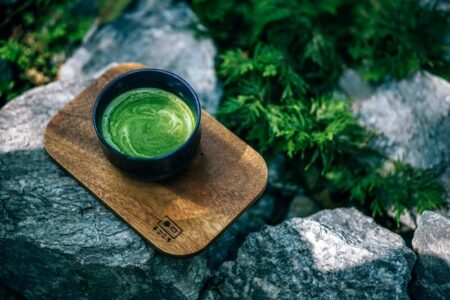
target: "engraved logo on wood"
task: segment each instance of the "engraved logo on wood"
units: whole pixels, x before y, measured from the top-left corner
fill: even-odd
[[[171,240],[175,239],[181,234],[183,230],[171,219],[167,216],[166,215],[163,219],[159,220],[157,224],[153,227],[153,230],[159,234],[166,242],[170,242]]]

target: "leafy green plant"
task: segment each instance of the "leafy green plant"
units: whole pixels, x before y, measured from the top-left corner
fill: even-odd
[[[369,146],[374,135],[357,124],[349,109],[349,100],[336,96],[333,92],[342,70],[349,66],[356,68],[369,80],[378,81],[391,77],[400,78],[408,76],[418,69],[446,65],[442,58],[445,53],[444,37],[448,33],[448,14],[439,11],[432,5],[420,6],[417,1],[403,0],[399,1],[379,0],[361,1],[339,0],[304,1],[288,0],[213,1],[193,0],[195,9],[221,48],[219,72],[225,84],[225,99],[218,116],[236,132],[260,151],[269,159],[276,154],[284,154],[288,159],[290,168],[298,184],[306,187],[312,196],[322,189],[333,196],[333,203],[341,203],[341,199],[347,199],[371,211],[373,215],[384,215],[390,208],[395,210],[397,222],[403,210],[415,207],[420,211],[435,208],[443,203],[443,189],[431,171],[415,169],[401,162],[393,162]],[[310,180],[311,174],[319,174],[317,180]],[[331,205],[326,200],[322,206]]]
[[[445,43],[445,36],[449,33],[448,12],[438,11],[434,5],[420,5],[420,1],[372,1],[371,4],[359,9],[359,17],[356,25],[358,30],[354,33],[354,43],[350,44],[349,53],[355,62],[361,64],[359,69],[367,80],[379,80],[387,75],[391,75],[398,79],[410,76],[415,70],[422,68],[434,71],[449,64],[443,60],[443,53],[450,51],[450,45]]]
[[[45,84],[55,78],[59,67],[74,47],[78,45],[96,18],[99,25],[114,21],[134,1],[130,0],[108,1],[99,1],[97,5],[93,5],[82,8],[78,7],[81,2],[74,0],[29,0],[27,1],[19,1],[15,4],[0,4],[0,61],[7,61],[12,67],[14,76],[12,80],[0,77],[0,105],[33,86]]]
[[[13,66],[15,77],[13,81],[2,85],[0,92],[2,98],[9,100],[19,93],[33,86],[47,83],[56,76],[58,66],[64,61],[67,53],[71,48],[79,43],[93,22],[93,15],[72,15],[72,9],[75,1],[60,1],[38,0],[24,2],[12,7],[6,6],[1,8],[0,37],[0,60],[8,61]]]

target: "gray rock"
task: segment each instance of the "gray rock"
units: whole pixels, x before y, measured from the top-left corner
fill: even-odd
[[[444,186],[450,191],[450,83],[425,71],[418,72],[408,79],[386,83],[378,87],[369,96],[360,96],[367,93],[367,85],[359,78],[356,72],[352,71],[350,76],[345,72],[340,81],[340,86],[347,95],[355,100],[353,104],[353,111],[363,125],[372,130],[381,133],[382,137],[376,139],[374,146],[393,159],[402,160],[417,168],[432,168],[440,175],[440,179]],[[401,222],[408,227],[415,228],[410,221],[403,222],[404,217]],[[446,200],[450,208],[450,193],[447,193]],[[450,210],[447,211],[450,217]]]
[[[207,110],[214,112],[222,91],[215,76],[214,63],[215,49],[209,38],[195,39],[193,30],[187,28],[197,21],[187,4],[155,1],[139,1],[136,7],[112,24],[92,29],[84,43],[61,69],[59,81],[31,90],[7,104],[0,113],[0,281],[21,292],[28,298],[85,298],[90,297],[127,299],[135,297],[170,299],[189,299],[196,298],[205,281],[211,273],[209,265],[215,258],[218,265],[224,258],[219,255],[212,256],[211,251],[190,259],[180,260],[168,258],[157,253],[136,234],[54,164],[43,149],[43,131],[52,115],[83,89],[90,81],[116,62],[137,61],[156,67],[172,70],[187,79],[197,91]],[[220,248],[227,254],[227,244],[223,243]]]
[[[316,203],[315,201],[304,195],[300,194],[296,196],[295,196],[290,205],[287,213],[286,218],[301,217],[307,217],[318,212],[320,208]]]
[[[415,167],[426,168],[433,168],[439,171],[443,172],[450,163],[450,85],[447,81],[421,70],[409,79],[391,82],[381,85],[370,95],[362,98],[351,89],[341,82],[341,86],[348,95],[356,100],[353,107],[355,113],[363,125],[383,134],[385,138],[377,140],[376,146],[394,159],[401,159]]]
[[[417,226],[417,222],[420,218],[421,214],[417,212],[417,208],[413,208],[410,210],[406,210],[402,212],[399,218],[399,225],[402,225],[396,230],[398,233],[403,232],[408,232],[413,231],[415,230]],[[396,217],[396,213],[393,207],[392,207],[387,211],[387,215],[393,219],[397,218]]]
[[[135,297],[162,299],[195,299],[213,270],[237,249],[236,236],[241,235],[250,227],[254,228],[256,223],[261,225],[270,209],[271,199],[266,197],[247,213],[221,238],[202,254],[189,259],[174,259],[158,254],[139,236],[94,198],[73,179],[64,172],[52,161],[43,148],[43,131],[52,115],[84,88],[87,82],[58,81],[42,87],[35,88],[8,103],[0,112],[0,282],[22,293],[29,299],[54,297],[59,298],[108,298],[128,299]]]
[[[412,242],[414,251],[418,254],[418,257],[415,269],[416,274],[416,278],[413,285],[413,293],[417,299],[450,299],[450,219],[444,217],[432,212],[428,211],[423,214],[418,223],[418,227],[414,234],[414,237]]]
[[[0,155],[0,266],[0,281],[21,292],[29,299],[54,297],[59,298],[111,297],[121,299],[127,299],[138,296],[180,299],[190,299],[197,296],[203,282],[209,274],[205,256],[200,256],[187,260],[178,260],[159,255],[136,234],[54,164],[42,149],[12,151]],[[171,293],[167,295],[166,288],[170,288]]]
[[[29,299],[53,297],[62,298],[108,297],[127,299],[137,296],[180,299],[191,299],[197,297],[203,283],[210,274],[205,254],[186,260],[174,259],[159,255],[134,232],[53,163],[42,147],[42,133],[52,114],[82,89],[83,85],[58,81],[43,87],[36,88],[7,104],[0,112],[0,266],[0,281],[21,292]]]
[[[70,82],[62,81],[58,81],[44,86],[35,88],[30,90],[9,102],[4,106],[0,112],[0,153],[17,150],[43,148],[43,137],[45,126],[54,114],[79,93],[87,85],[88,81],[76,81]]]
[[[216,269],[226,260],[235,259],[238,250],[248,234],[259,230],[264,225],[271,223],[274,212],[275,200],[272,196],[265,194],[248,210],[242,214],[236,222],[222,235],[218,239],[218,240],[205,251],[208,258],[209,265],[212,269]]]
[[[350,97],[354,100],[359,100],[364,99],[370,97],[373,92],[372,87],[366,82],[363,79],[356,70],[352,69],[347,69],[343,71],[343,72],[339,80],[339,85],[342,90]]]
[[[222,92],[220,85],[216,77],[214,62],[216,51],[212,41],[205,37],[197,37],[194,28],[200,26],[195,15],[185,2],[159,1],[149,1],[139,0],[124,14],[112,23],[92,28],[82,45],[66,63],[60,69],[59,78],[63,80],[73,80],[77,78],[93,78],[99,70],[114,62],[118,63],[131,61],[143,63],[151,67],[167,69],[178,74],[187,80],[197,92],[204,108],[208,111],[214,113],[217,108]]]
[[[239,250],[237,259],[223,264],[208,289],[202,296],[206,299],[369,299],[408,299],[407,287],[415,259],[414,253],[407,247],[401,237],[375,224],[372,219],[363,215],[355,209],[337,209],[322,211],[306,219],[294,218],[274,227],[267,226],[258,232],[249,235],[243,245]]]

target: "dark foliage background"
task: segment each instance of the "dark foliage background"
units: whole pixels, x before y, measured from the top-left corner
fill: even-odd
[[[449,14],[439,10],[434,3],[424,4],[411,0],[371,0],[367,1],[329,0],[314,1],[284,0],[215,1],[194,0],[194,8],[221,49],[219,72],[225,84],[225,99],[219,113],[220,119],[265,155],[268,160],[282,153],[287,159],[286,168],[292,182],[302,187],[325,208],[352,203],[374,216],[384,217],[389,209],[393,209],[397,219],[404,210],[416,207],[419,211],[436,208],[443,203],[442,198],[444,191],[431,170],[419,170],[399,161],[393,161],[370,147],[374,134],[363,129],[351,114],[350,101],[336,94],[338,80],[343,70],[350,67],[356,69],[367,80],[376,84],[387,80],[407,78],[419,69],[425,69],[448,79],[449,63],[443,59],[449,48],[444,39],[449,33]]]
[[[33,87],[47,83],[55,79],[59,67],[81,41],[89,29],[94,23],[101,24],[115,20],[120,14],[132,1],[126,0],[108,1],[104,0],[96,1],[70,0],[27,0],[25,1],[10,1],[0,2],[0,107],[23,92]]]

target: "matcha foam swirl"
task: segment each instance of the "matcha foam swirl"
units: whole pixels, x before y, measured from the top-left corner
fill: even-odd
[[[162,156],[178,148],[187,140],[194,130],[195,124],[195,117],[185,102],[175,95],[171,93],[155,88],[140,88],[125,92],[114,99],[106,108],[102,118],[101,130],[106,141],[119,151],[130,156],[142,158],[153,158]]]

